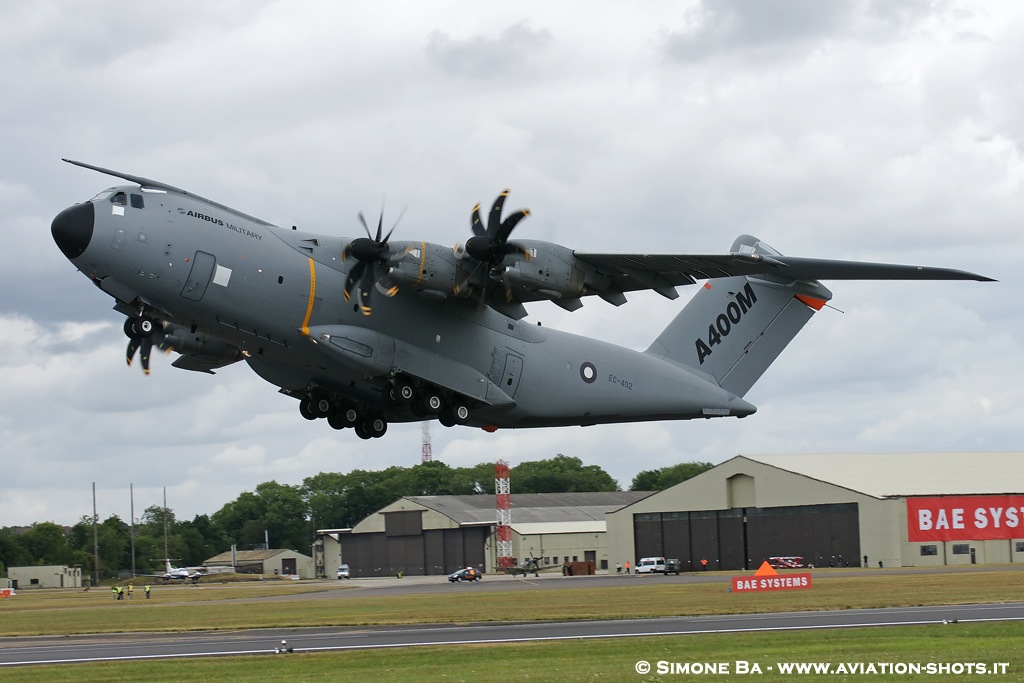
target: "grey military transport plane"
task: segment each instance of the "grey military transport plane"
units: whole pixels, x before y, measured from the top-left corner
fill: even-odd
[[[609,254],[582,252],[540,240],[509,240],[512,230],[530,212],[522,210],[501,219],[507,191],[498,196],[485,220],[474,207],[469,241],[453,248],[427,242],[391,240],[380,219],[374,232],[359,214],[366,236],[349,239],[282,228],[161,182],[65,159],[67,162],[129,181],[61,212],[52,222],[52,237],[67,258],[98,287],[115,299],[114,309],[126,315],[127,363],[139,352],[146,373],[153,346],[178,352],[175,367],[204,373],[243,360],[259,375],[296,400],[305,419],[325,418],[334,429],[350,427],[362,438],[382,437],[389,423],[437,419],[445,425],[472,425],[486,430],[751,415],[757,408],[742,398],[808,319],[832,297],[819,279],[991,280],[980,275],[952,269],[788,257],[748,234],[738,237],[728,254]],[[702,282],[702,288],[643,353],[524,322],[524,302],[549,301],[572,312],[582,306],[582,297],[595,295],[616,306],[626,303],[624,292],[651,289],[672,300],[678,296],[675,287]]]

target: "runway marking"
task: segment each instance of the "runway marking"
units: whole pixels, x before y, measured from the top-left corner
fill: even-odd
[[[449,641],[429,641],[410,643],[394,643],[362,645],[347,645],[316,647],[300,647],[293,638],[291,643],[297,653],[340,651],[363,649],[390,649],[408,647],[503,644],[568,640],[590,640],[594,639],[697,635],[761,632],[778,632],[800,630],[818,630],[946,624],[947,620],[916,620],[901,622],[874,622],[851,624],[826,624],[818,625],[684,630],[636,633],[584,634],[576,635],[480,639]],[[276,654],[274,649],[268,649],[140,655],[129,655],[91,658],[75,658],[10,662],[0,662],[0,666],[26,666],[30,665],[170,659],[268,654]],[[959,619],[958,624],[1003,621],[1024,621],[1024,617],[990,618]]]

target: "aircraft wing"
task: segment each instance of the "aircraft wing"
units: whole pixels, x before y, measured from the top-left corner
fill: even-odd
[[[961,270],[923,266],[835,260],[785,256],[776,252],[754,238],[743,236],[736,241],[730,254],[619,254],[574,252],[575,259],[587,270],[587,282],[589,291],[599,294],[603,291],[632,291],[651,288],[670,298],[675,298],[674,287],[694,283],[698,280],[745,275],[774,275],[787,280],[827,280],[831,279],[884,280],[960,280],[993,281],[988,277]]]

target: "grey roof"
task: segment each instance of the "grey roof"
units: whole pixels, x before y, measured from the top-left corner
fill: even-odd
[[[1024,493],[1024,452],[951,452],[945,453],[793,454],[759,455],[742,455],[747,459],[880,498],[940,495],[970,495]]]
[[[596,520],[604,521],[606,513],[614,511],[649,496],[652,492],[610,492],[515,494],[511,495],[513,526],[520,523],[565,522]],[[445,515],[461,525],[496,524],[495,496],[491,495],[467,495],[463,496],[417,496],[405,497],[410,501]]]
[[[287,549],[270,549],[268,550],[237,550],[235,553],[235,559],[239,562],[261,562],[269,560],[283,553],[291,553],[295,552]],[[203,564],[219,564],[230,563],[232,558],[231,551],[226,551],[206,560]],[[300,553],[294,553],[304,557],[308,557]]]

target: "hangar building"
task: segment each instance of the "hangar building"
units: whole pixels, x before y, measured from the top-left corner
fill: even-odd
[[[250,574],[296,576],[300,578],[315,578],[312,557],[292,550],[282,549],[235,551],[233,556],[230,550],[205,560],[203,566],[213,572],[230,570],[239,573]]]
[[[419,496],[402,498],[366,518],[351,529],[321,530],[318,534],[324,560],[321,575],[334,576],[335,561],[349,564],[352,577],[407,575],[445,575],[468,565],[492,572],[496,564],[494,533],[497,518],[494,495],[468,495],[464,496]],[[512,494],[512,549],[518,562],[536,556],[546,565],[568,562],[594,562],[595,570],[608,569],[608,558],[605,528],[607,513],[640,500],[651,492],[598,492],[592,493]]]
[[[1024,562],[1024,452],[980,453],[942,453],[737,456],[693,478],[607,514],[608,552],[612,562],[655,556],[680,558],[684,570],[699,570],[702,558],[708,560],[707,569],[756,569],[767,557],[798,556],[814,566],[861,566],[867,558],[868,566],[928,566],[979,563]]]

